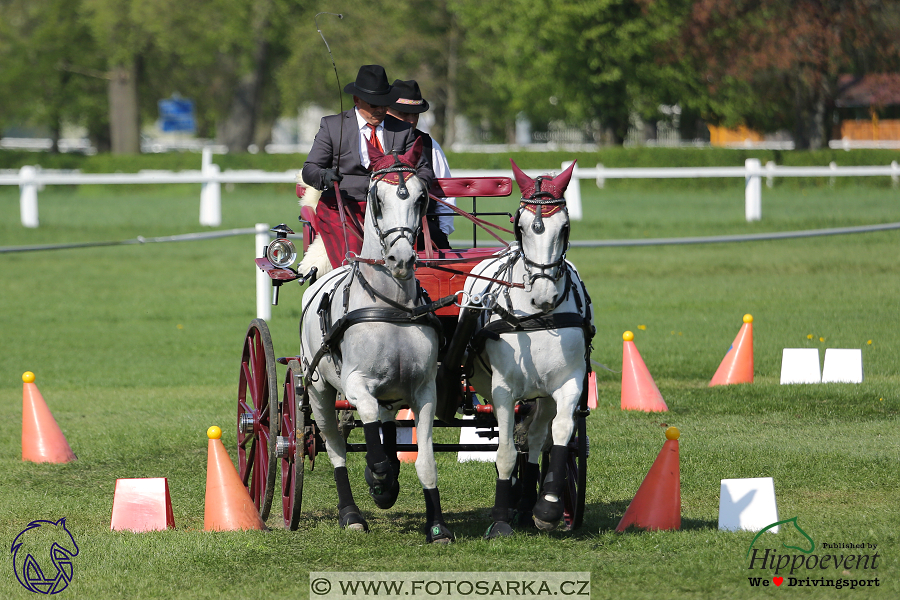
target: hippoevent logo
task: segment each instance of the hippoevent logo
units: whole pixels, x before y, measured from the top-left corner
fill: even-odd
[[[11,547],[15,575],[22,586],[32,592],[47,595],[56,594],[66,589],[72,579],[73,573],[73,559],[80,552],[71,533],[66,526],[64,517],[57,521],[37,520],[30,522],[26,528],[17,535]]]
[[[880,587],[880,581],[874,572],[878,566],[877,544],[869,543],[826,542],[819,545],[797,524],[797,516],[770,524],[757,533],[750,545],[746,556],[749,570],[769,571],[772,575],[747,577],[751,587],[785,586],[790,587],[831,587],[838,588]],[[781,544],[782,550],[794,550],[798,552],[786,552],[776,549],[755,547],[761,535],[770,529],[782,525],[786,526],[778,533],[786,538]],[[846,575],[856,570],[859,575],[851,579]]]

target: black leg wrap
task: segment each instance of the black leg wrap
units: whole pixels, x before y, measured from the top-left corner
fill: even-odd
[[[347,468],[345,467],[338,467],[334,469],[334,478],[336,483],[338,495],[338,508],[342,509],[348,506],[355,505],[351,490]]]
[[[495,505],[492,510],[491,516],[494,521],[500,521],[509,522],[509,512],[511,487],[511,480],[496,479]]]
[[[382,444],[381,435],[382,422],[378,421],[363,425],[366,448],[366,463],[371,467],[388,459]]]
[[[550,469],[544,480],[540,495],[534,507],[533,518],[535,525],[542,530],[550,530],[556,527],[563,515],[564,509],[562,498],[566,475],[566,463],[568,456],[568,447],[553,445],[550,454]]]
[[[426,520],[427,528],[426,539],[427,543],[449,543],[453,541],[454,537],[451,531],[447,527],[444,522],[441,508],[439,492],[437,488],[432,489],[423,489],[424,496],[426,507]]]
[[[507,537],[513,534],[513,530],[509,523],[510,513],[509,508],[512,484],[511,480],[502,480],[498,478],[496,482],[495,504],[492,510],[492,516],[493,522],[485,534],[485,539],[491,539],[499,537]]]
[[[540,469],[539,465],[526,462],[521,480],[521,494],[517,509],[519,512],[528,513],[530,514],[537,499],[537,489],[540,473]]]
[[[344,529],[359,530],[367,533],[369,531],[367,523],[354,503],[339,510],[339,523],[341,528]]]

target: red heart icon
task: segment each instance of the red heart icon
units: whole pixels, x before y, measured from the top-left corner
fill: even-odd
[[[783,577],[773,577],[773,582],[774,582],[776,586],[780,586],[783,582]]]

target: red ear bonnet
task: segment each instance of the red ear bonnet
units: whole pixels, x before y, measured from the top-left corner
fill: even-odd
[[[395,164],[394,158],[392,154],[384,154],[373,146],[371,142],[367,140],[367,147],[370,160],[370,171],[376,171],[389,168]],[[419,161],[421,159],[423,148],[423,143],[422,138],[417,138],[410,150],[404,154],[399,156],[400,162],[409,167],[416,169]]]
[[[547,179],[541,178],[540,192],[548,193],[553,199],[560,200],[564,200],[564,193],[570,181],[575,165],[575,160],[564,172],[552,179]],[[533,199],[537,190],[537,180],[531,178],[527,175],[517,166],[515,162],[511,159],[512,167],[516,181],[521,191],[522,198],[526,200]]]

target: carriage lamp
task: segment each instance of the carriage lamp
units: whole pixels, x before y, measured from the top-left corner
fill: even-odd
[[[292,265],[295,261],[297,257],[297,252],[293,243],[289,240],[285,238],[278,238],[271,242],[266,249],[266,257],[275,267],[282,268],[286,268]]]

